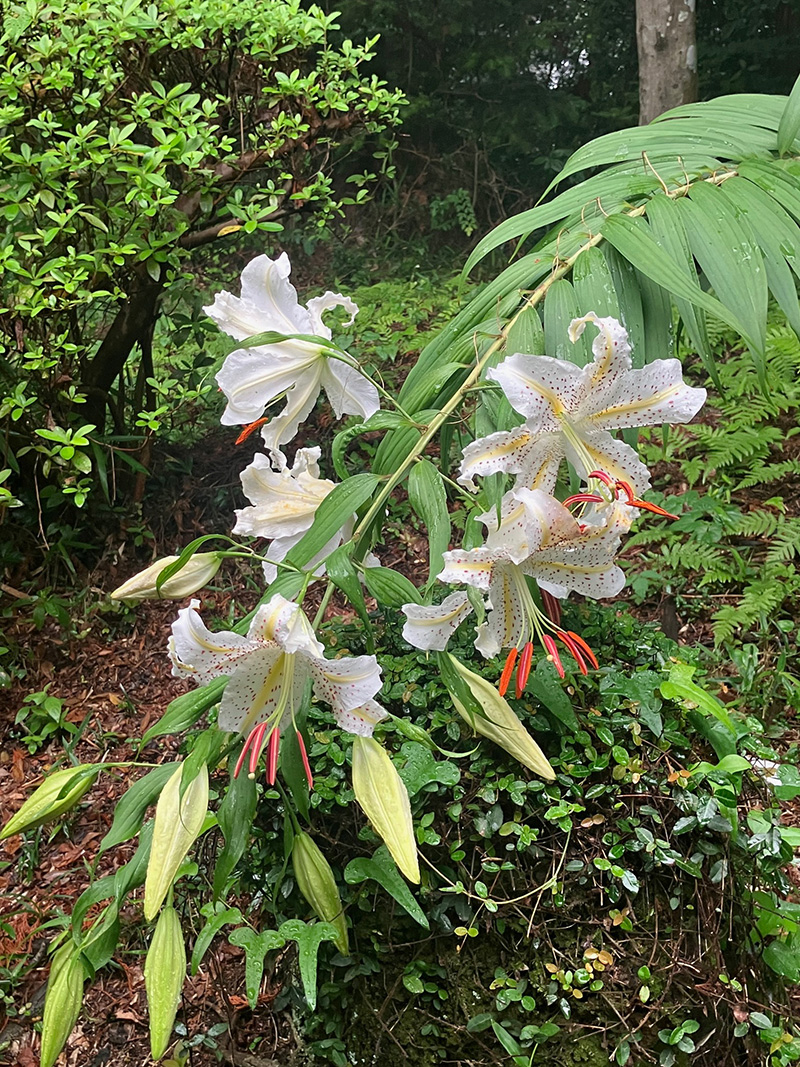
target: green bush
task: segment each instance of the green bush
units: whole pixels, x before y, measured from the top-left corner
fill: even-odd
[[[245,235],[280,230],[288,217],[305,213],[321,226],[347,204],[363,201],[376,174],[351,174],[337,149],[372,136],[377,169],[385,167],[390,146],[384,132],[396,123],[401,96],[362,72],[375,42],[330,44],[336,16],[287,0],[254,6],[242,2],[177,4],[114,0],[110,3],[33,2],[6,7],[0,46],[0,139],[4,162],[0,191],[0,271],[5,275],[0,320],[0,419],[4,426],[0,502],[13,505],[36,476],[45,507],[70,498],[80,507],[91,485],[92,466],[107,467],[108,451],[117,442],[123,461],[135,440],[153,432],[161,402],[153,364],[153,332],[164,294],[178,292],[186,271],[209,244],[236,232]],[[137,368],[127,370],[132,353],[138,353]]]

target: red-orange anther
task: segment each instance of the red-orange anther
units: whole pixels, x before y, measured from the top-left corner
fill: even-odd
[[[234,443],[237,445],[243,443],[253,432],[268,421],[268,417],[263,417],[244,427]]]
[[[498,690],[501,696],[505,696],[513,673],[514,666],[516,662],[518,654],[518,649],[514,646],[510,651],[507,657],[505,665],[499,683]]]
[[[516,687],[515,691],[517,698],[521,697],[527,683],[529,676],[532,662],[533,644],[529,640],[526,644],[522,652],[520,659],[519,667],[517,672]]]

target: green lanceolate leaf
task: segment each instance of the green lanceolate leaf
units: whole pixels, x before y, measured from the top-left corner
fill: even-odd
[[[581,315],[593,310],[600,317],[610,316],[619,320],[621,316],[619,299],[611,272],[600,248],[590,248],[579,257],[573,270],[572,280],[578,306],[582,309]]]
[[[735,213],[718,188],[701,181],[691,189],[688,196],[677,202],[686,219],[686,230],[692,252],[712,286],[718,299],[742,321],[744,328],[743,334],[761,368],[765,343],[767,296],[767,280],[762,255],[748,222]]]
[[[195,975],[216,934],[226,925],[242,925],[244,920],[239,909],[235,907],[229,908],[218,901],[203,906],[200,910],[206,920],[205,924],[197,935],[191,958],[191,974]]]
[[[780,155],[785,155],[791,153],[794,143],[800,132],[800,76],[795,83],[780,119],[777,140],[777,148]]]
[[[191,691],[171,701],[164,715],[145,732],[142,741],[142,747],[158,736],[180,733],[190,728],[219,701],[227,683],[227,678],[217,678],[200,689]]]
[[[640,218],[633,219],[623,216],[616,216],[607,220],[603,227],[603,235],[619,252],[641,272],[668,290],[673,297],[680,297],[701,308],[726,323],[743,336],[753,350],[757,350],[757,342],[748,336],[746,327],[736,314],[714,297],[702,290],[697,281],[689,278],[667,252],[659,245],[646,222]]]
[[[534,307],[529,306],[524,308],[515,318],[508,331],[504,355],[518,353],[534,355],[540,355],[545,353],[544,331],[538,310]]]
[[[683,217],[674,200],[664,195],[655,195],[648,204],[647,216],[654,237],[691,283],[696,282],[696,270],[684,224]],[[692,343],[703,360],[705,366],[719,386],[718,376],[711,357],[704,311],[689,301],[673,294],[676,306]]]
[[[422,598],[418,590],[408,578],[393,569],[385,567],[366,567],[363,572],[364,583],[370,595],[374,597],[382,607],[399,609],[406,603],[422,603]]]
[[[429,554],[429,582],[435,578],[444,566],[443,555],[450,547],[451,526],[444,484],[440,472],[428,459],[422,459],[411,468],[408,480],[408,493],[411,506],[424,522],[428,532]]]
[[[214,872],[212,893],[215,901],[222,895],[232,872],[243,855],[250,837],[258,799],[257,782],[243,772],[237,778],[231,777],[225,797],[217,812],[218,822],[223,835],[225,844],[218,854]]]
[[[363,589],[352,560],[353,546],[352,541],[341,545],[328,556],[326,562],[326,573],[335,586],[343,592],[363,623],[367,640],[368,652],[374,654],[374,639],[372,633],[372,625],[364,598]]]
[[[168,763],[155,768],[139,779],[129,788],[116,805],[112,826],[100,843],[100,853],[131,838],[140,830],[147,808],[157,799],[166,783],[175,772],[177,763]]]
[[[609,242],[603,242],[602,251],[612,277],[620,308],[620,320],[628,333],[632,351],[632,361],[634,366],[643,366],[645,361],[645,333],[644,312],[642,304],[642,294],[639,286],[640,274]]]
[[[800,334],[800,305],[797,294],[796,281],[786,259],[791,259],[793,267],[798,268],[797,254],[800,250],[800,246],[792,238],[800,233],[796,225],[781,207],[756,185],[743,178],[735,177],[725,182],[720,189],[722,196],[729,202],[736,215],[747,219],[763,254],[768,286],[796,333]]]
[[[286,561],[301,568],[307,565],[342,528],[355,511],[370,499],[379,483],[378,477],[370,473],[362,473],[351,477],[334,488],[320,504],[311,527],[287,556]]]
[[[544,323],[545,349],[548,355],[583,367],[592,358],[585,333],[572,345],[568,335],[569,324],[575,319],[594,308],[581,308],[573,285],[564,278],[555,282],[548,292],[544,308]]]
[[[429,922],[401,875],[386,846],[380,846],[370,858],[357,858],[350,861],[344,871],[345,881],[351,885],[357,885],[368,879],[375,881],[418,923],[425,929],[429,929]]]
[[[338,477],[343,480],[350,475],[344,463],[344,457],[347,449],[351,442],[364,434],[376,431],[401,428],[408,425],[407,420],[397,413],[391,412],[378,411],[366,421],[346,428],[335,435],[332,447],[332,461]]]

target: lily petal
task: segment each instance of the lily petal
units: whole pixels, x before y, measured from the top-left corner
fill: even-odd
[[[513,408],[526,417],[537,432],[555,432],[560,428],[558,418],[565,410],[572,410],[579,402],[583,393],[585,377],[584,369],[574,364],[546,356],[533,356],[515,354],[508,357],[496,367],[487,371],[486,377],[499,383]]]
[[[593,468],[602,471],[612,476],[612,481],[619,479],[630,482],[637,495],[643,495],[650,487],[650,471],[639,459],[635,450],[623,441],[618,440],[605,430],[591,430],[581,435],[581,445],[589,460],[588,465],[582,453],[575,450],[569,441],[565,441],[565,451],[568,458],[582,478],[587,479]]]
[[[315,695],[331,705],[335,711],[351,712],[373,698],[381,687],[381,669],[375,656],[364,655],[356,657],[345,657],[333,660],[328,660],[321,657],[311,661],[311,666]]]
[[[356,366],[340,358],[332,356],[325,359],[321,382],[338,420],[346,414],[358,415],[366,419],[376,412],[381,405],[376,387],[359,370]]]
[[[402,636],[411,646],[428,651],[443,651],[450,637],[460,624],[473,610],[466,593],[456,592],[449,595],[439,605],[422,605],[411,603],[403,605],[402,610],[406,617],[406,621],[403,627]]]
[[[340,708],[334,708],[334,716],[339,727],[352,735],[369,737],[373,735],[375,726],[381,721],[389,717],[386,711],[377,701],[370,699],[362,705],[349,711],[345,711]]]
[[[604,381],[610,381],[630,370],[632,366],[631,349],[627,332],[619,321],[611,317],[598,317],[593,311],[572,321],[568,329],[569,340],[574,344],[582,335],[586,325],[590,323],[598,326],[598,334],[592,344],[594,359],[593,363],[589,365],[591,385],[595,387]]]
[[[300,706],[309,672],[308,662],[288,655],[282,649],[261,647],[240,664],[229,680],[221,699],[218,722],[221,729],[247,734],[258,724],[266,721],[283,701],[287,709],[286,720],[291,718],[290,708]],[[287,725],[285,721],[280,724],[281,728]]]
[[[308,373],[298,378],[297,383],[286,393],[286,405],[279,415],[273,417],[262,427],[261,434],[267,449],[276,450],[294,438],[301,424],[311,414],[319,394],[321,377],[324,367],[324,360],[320,359]]]
[[[238,340],[264,332],[271,331],[287,334],[301,333],[306,334],[319,333],[314,328],[312,314],[299,304],[296,291],[288,280],[291,271],[290,260],[284,252],[275,261],[264,255],[256,257],[245,266],[241,275],[241,298],[224,291],[216,295],[213,304],[202,309],[223,330]],[[330,331],[322,336],[330,338]]]
[[[349,312],[351,317],[344,323],[345,328],[351,326],[360,310],[352,299],[329,290],[319,297],[308,300],[307,306],[311,321],[311,329],[307,331],[316,335],[330,338],[331,334],[322,317],[324,312],[338,306],[344,307]]]
[[[460,549],[447,551],[443,555],[445,566],[438,576],[440,581],[449,584],[467,584],[488,592],[494,566],[500,554],[484,547],[469,550]]]
[[[318,477],[320,448],[298,450],[293,468],[288,468],[282,452],[273,452],[271,458],[263,454],[256,454],[252,462],[240,475],[243,490],[253,506],[236,510],[237,521],[232,532],[259,537],[292,539],[292,545],[311,526],[319,504],[335,488],[335,482]]]
[[[309,393],[314,390],[308,412],[312,407],[318,393],[322,357],[320,348],[305,342],[288,342],[278,350],[276,346],[235,350],[225,360],[215,379],[228,402],[221,418],[222,425],[247,425],[260,419],[268,405],[283,395],[295,391]],[[281,441],[268,447],[278,449]]]
[[[502,431],[474,441],[464,449],[458,481],[471,491],[476,491],[475,477],[501,472],[516,474],[518,484],[551,492],[555,488],[559,468],[565,454],[561,433],[548,433],[538,434],[526,423],[509,432]]]
[[[596,411],[586,419],[591,425],[608,430],[621,427],[648,426],[665,423],[688,423],[706,402],[706,389],[689,387],[683,382],[681,362],[677,359],[655,360],[640,370],[634,370],[615,379],[603,393],[602,404],[598,398]]]
[[[213,633],[207,629],[198,612],[200,602],[193,598],[189,607],[181,609],[176,620],[173,624],[169,647],[169,652],[173,667],[172,674],[177,677],[191,677],[198,685],[203,685],[220,675],[231,675],[239,662],[258,648],[257,642],[247,637],[228,631]]]

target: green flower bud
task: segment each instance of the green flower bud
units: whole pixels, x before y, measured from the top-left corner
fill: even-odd
[[[407,790],[388,754],[373,737],[355,736],[353,748],[352,777],[356,800],[364,811],[377,834],[382,838],[402,873],[412,882],[419,883],[420,879],[416,843]]]
[[[164,582],[159,590],[157,586],[158,577],[166,567],[178,560],[179,556],[169,556],[156,561],[149,567],[135,575],[111,593],[110,598],[135,602],[149,598],[182,599],[203,588],[216,574],[224,557],[220,552],[195,553],[180,570]]]
[[[100,771],[100,767],[89,765],[81,765],[57,771],[50,775],[45,781],[25,802],[19,810],[7,823],[0,834],[0,841],[46,822],[52,820],[70,810],[91,787]]]
[[[174,908],[169,905],[162,910],[147,953],[144,969],[145,984],[148,1003],[151,1051],[152,1058],[158,1061],[164,1054],[169,1044],[186,973],[187,960],[180,920]]]
[[[292,861],[294,873],[299,889],[318,917],[336,927],[338,933],[335,943],[342,955],[349,955],[349,946],[347,926],[338,889],[332,869],[318,846],[308,834],[300,832],[295,835],[292,851]]]
[[[64,1046],[75,1024],[81,1009],[85,972],[76,947],[71,943],[62,947],[54,956],[47,988],[44,1008],[40,1057],[40,1067],[52,1067]]]
[[[451,697],[457,711],[477,733],[493,741],[524,765],[546,780],[553,781],[556,775],[540,748],[530,735],[518,717],[497,690],[481,676],[471,671],[454,657],[450,656],[453,665],[469,687],[474,697],[482,707],[485,717],[471,715],[451,691]]]
[[[183,765],[179,766],[162,791],[157,804],[152,841],[145,883],[144,912],[146,918],[151,921],[158,911],[184,858],[200,832],[207,813],[209,787],[207,766],[203,764],[198,773],[187,787],[182,798],[180,794]]]

